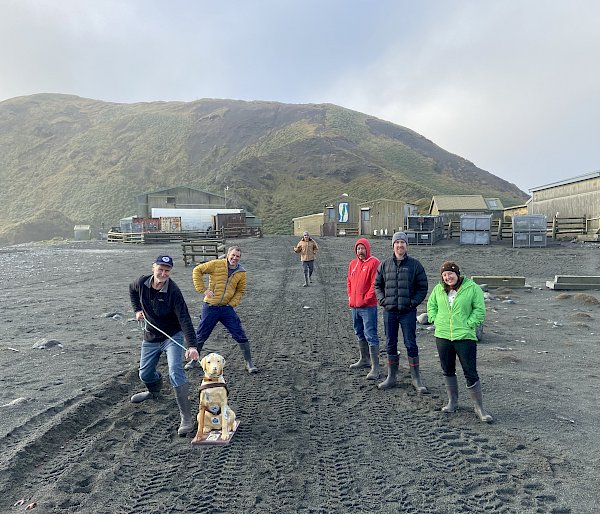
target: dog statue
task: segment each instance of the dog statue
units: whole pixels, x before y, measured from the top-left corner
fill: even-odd
[[[216,353],[210,353],[200,360],[200,364],[205,373],[199,390],[199,412],[197,416],[198,430],[191,444],[200,444],[206,435],[213,430],[221,430],[221,441],[228,441],[235,429],[236,417],[234,411],[228,406],[228,389],[223,376],[223,369],[226,361],[222,356]]]

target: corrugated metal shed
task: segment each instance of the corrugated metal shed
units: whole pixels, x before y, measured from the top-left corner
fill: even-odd
[[[89,240],[91,239],[91,225],[74,225],[74,238],[76,241]]]
[[[148,217],[152,215],[152,210],[156,208],[175,209],[207,209],[222,208],[226,207],[226,203],[231,204],[223,195],[216,194],[203,191],[184,186],[179,186],[157,191],[143,193],[136,196],[137,212],[137,217]]]
[[[564,218],[576,217],[587,218],[588,234],[600,229],[600,170],[530,189],[532,197],[529,203],[529,214],[545,214],[549,220],[555,217]]]

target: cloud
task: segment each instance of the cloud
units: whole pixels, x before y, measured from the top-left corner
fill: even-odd
[[[413,129],[440,146],[525,189],[599,169],[594,135],[600,107],[599,32],[600,3],[593,0],[561,2],[506,0],[501,2],[381,0],[377,2],[337,0],[306,0],[302,2],[271,0],[215,2],[204,1],[100,0],[85,3],[78,0],[3,0],[0,8],[0,99],[42,92],[58,92],[117,102],[192,100],[209,97],[305,103],[329,102],[370,114]]]

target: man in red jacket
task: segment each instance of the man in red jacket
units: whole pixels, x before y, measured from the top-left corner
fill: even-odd
[[[377,329],[377,307],[378,303],[374,289],[374,281],[380,261],[375,257],[371,255],[370,243],[367,239],[361,238],[356,241],[354,248],[356,256],[349,264],[347,278],[347,289],[350,308],[351,306],[354,331],[359,342],[360,357],[358,361],[350,366],[351,369],[367,368],[371,364],[371,369],[366,378],[372,380],[378,380],[380,371],[379,360],[379,341]]]

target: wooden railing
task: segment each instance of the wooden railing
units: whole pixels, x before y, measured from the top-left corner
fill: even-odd
[[[183,260],[185,266],[197,262],[205,262],[209,260],[225,257],[225,241],[222,239],[214,239],[212,240],[198,240],[181,243]]]
[[[587,217],[577,217],[559,218],[555,216],[550,220],[548,220],[548,228],[547,230],[548,236],[554,239],[563,234],[568,234],[575,235],[586,234],[587,230]]]

